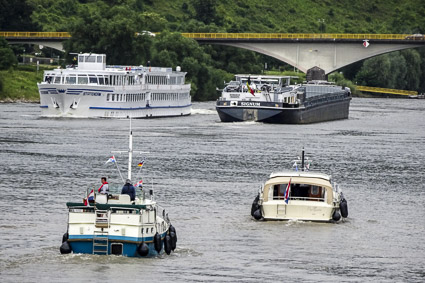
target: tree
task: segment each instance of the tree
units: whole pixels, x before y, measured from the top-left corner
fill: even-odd
[[[152,44],[152,38],[149,34],[143,33],[141,14],[137,13],[135,9],[130,9],[125,3],[121,5],[110,6],[102,1],[98,1],[79,6],[79,17],[69,25],[72,38],[65,43],[65,49],[68,53],[75,52],[84,52],[105,53],[109,64],[119,64],[138,65],[143,63],[150,59],[151,55],[150,49]]]
[[[0,37],[0,70],[4,70],[8,69],[12,66],[17,64],[18,63],[16,58],[12,50],[9,46],[7,42],[4,38]]]

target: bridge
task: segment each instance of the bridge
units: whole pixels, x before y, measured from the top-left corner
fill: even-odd
[[[401,34],[339,34],[321,33],[317,34],[299,33],[181,33],[184,37],[194,39],[200,43],[226,45],[249,50],[270,56],[291,65],[304,72],[314,67],[319,67],[327,74],[361,60],[382,54],[404,49],[425,46],[425,37],[421,35]],[[63,50],[62,42],[70,38],[70,34],[66,32],[0,32],[0,37],[5,37],[11,44],[18,43],[29,43],[42,45],[60,50]]]
[[[270,56],[293,66],[305,73],[313,67],[318,67],[322,69],[328,74],[343,67],[368,58],[382,54],[404,49],[425,46],[425,39],[423,35],[400,34],[314,34],[294,33],[295,34],[276,33],[182,33],[183,36],[194,39],[201,43],[216,44],[231,46],[246,49]]]

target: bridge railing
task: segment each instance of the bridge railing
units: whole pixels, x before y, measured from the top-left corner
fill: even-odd
[[[10,31],[6,32],[2,31],[4,32],[0,32],[0,37],[11,38],[62,38],[66,39],[71,37],[70,33],[66,32],[18,32]]]
[[[420,40],[425,40],[425,37],[415,37],[409,34],[351,34],[329,33],[182,33],[182,36],[189,38],[200,39],[362,39],[393,40],[405,40],[409,39]]]
[[[395,89],[382,88],[376,87],[360,86],[356,86],[356,89],[360,91],[368,92],[383,93],[387,94],[406,95],[416,95],[419,93],[416,91],[401,90]]]
[[[182,36],[189,38],[200,39],[200,40],[205,39],[357,39],[361,40],[365,39],[380,40],[425,40],[425,36],[408,34],[353,34],[331,33],[182,33]],[[0,37],[13,38],[62,38],[66,39],[71,37],[70,33],[66,32],[28,32],[6,31],[0,31]]]

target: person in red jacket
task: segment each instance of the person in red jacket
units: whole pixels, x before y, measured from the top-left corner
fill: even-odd
[[[108,184],[107,179],[106,177],[102,177],[101,180],[102,184],[98,190],[99,193],[102,194],[108,194],[109,192],[109,188]]]

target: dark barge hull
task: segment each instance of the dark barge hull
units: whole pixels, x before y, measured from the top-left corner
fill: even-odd
[[[340,100],[335,100],[324,103],[318,103],[307,105],[302,105],[299,107],[288,107],[289,105],[270,103],[267,105],[263,103],[259,106],[242,105],[230,106],[230,101],[217,101],[216,109],[222,122],[230,122],[253,121],[268,123],[287,124],[306,124],[343,119],[347,119],[349,114],[349,106],[351,99],[350,95]]]

